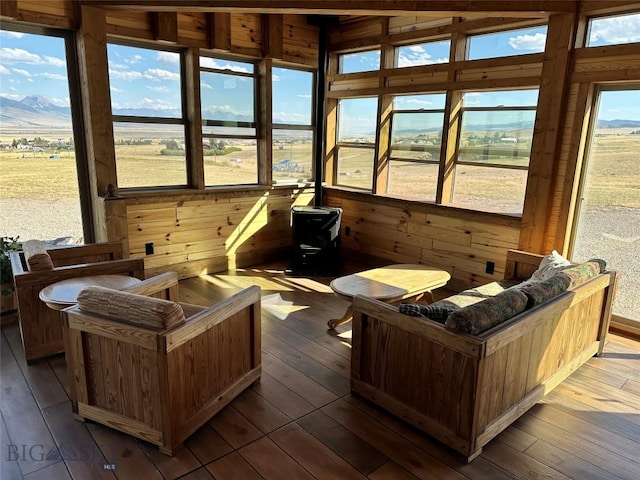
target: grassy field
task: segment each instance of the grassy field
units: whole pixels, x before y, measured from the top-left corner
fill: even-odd
[[[37,151],[12,149],[0,151],[0,198],[17,199],[77,198],[78,191],[74,152],[52,149]],[[622,205],[640,209],[640,162],[637,155],[640,150],[640,135],[609,135],[595,137],[593,152],[598,161],[591,162],[589,195],[586,200],[589,206]],[[121,188],[135,187],[185,185],[187,181],[185,155],[168,156],[160,153],[165,147],[157,138],[149,145],[116,145],[118,179]],[[465,204],[508,209],[523,202],[526,172],[504,169],[461,165],[456,173],[456,190],[453,200]],[[205,155],[205,176],[207,185],[248,184],[257,183],[257,152],[255,144],[237,145],[241,149],[225,155]],[[436,166],[397,161],[392,163],[389,181],[389,193],[406,199],[433,200],[437,170]],[[277,144],[273,149],[274,179],[278,181],[296,181],[310,179],[312,145],[308,143]],[[339,160],[338,184],[368,189],[372,182],[373,149],[343,148]],[[9,145],[14,137],[5,136],[0,142]]]

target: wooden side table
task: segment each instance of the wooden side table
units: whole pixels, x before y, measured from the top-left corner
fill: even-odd
[[[142,281],[135,277],[124,275],[96,275],[67,279],[51,284],[40,291],[39,298],[49,307],[55,310],[62,310],[77,303],[77,298],[80,291],[89,286],[100,286],[115,289],[123,289],[134,285]]]
[[[330,283],[331,289],[338,295],[351,301],[356,295],[361,295],[391,303],[428,293],[437,288],[444,286],[450,278],[450,274],[438,268],[420,264],[396,264],[365,271],[337,278]],[[328,322],[328,327],[333,330],[338,326],[351,321],[353,317],[352,307],[350,305],[341,319],[333,319]]]

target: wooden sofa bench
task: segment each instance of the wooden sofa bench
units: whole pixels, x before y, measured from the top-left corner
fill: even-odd
[[[616,272],[606,271],[585,282],[476,336],[445,328],[442,324],[427,318],[412,317],[399,312],[398,307],[363,297],[355,297],[353,305],[354,315],[352,341],[351,390],[376,404],[451,447],[470,461],[480,454],[483,446],[505,429],[552,389],[591,357],[602,352],[611,314],[611,307],[617,279]],[[508,251],[506,277],[525,280],[535,271],[543,257],[518,251]]]

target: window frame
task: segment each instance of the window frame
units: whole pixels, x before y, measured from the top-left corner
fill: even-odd
[[[433,66],[440,65],[446,65],[451,63],[450,53],[451,51],[451,44],[452,40],[450,36],[440,38],[432,38],[428,40],[417,42],[398,44],[393,47],[393,61],[394,69],[398,69]],[[439,43],[440,42],[444,42],[448,43],[448,56],[446,62],[437,62],[413,65],[399,66],[400,53],[400,49],[411,47],[419,47],[431,44]]]
[[[338,74],[345,75],[358,74],[370,72],[375,72],[381,70],[382,54],[382,50],[380,46],[374,48],[370,48],[362,50],[354,51],[343,52],[337,54],[337,66]],[[379,59],[377,68],[365,70],[359,70],[347,72],[344,72],[344,56],[372,53],[376,51],[379,55]]]
[[[317,136],[316,128],[317,86],[318,76],[316,70],[304,68],[298,66],[294,67],[287,65],[273,64],[270,70],[271,78],[271,135],[272,149],[273,145],[274,132],[277,130],[286,130],[307,131],[311,131],[311,170],[308,182],[313,182],[316,177],[316,159],[315,159]],[[287,124],[274,122],[273,117],[273,69],[282,69],[309,73],[311,76],[311,107],[309,124]],[[272,178],[272,185],[289,185],[295,182],[278,182]],[[272,156],[271,168],[273,169],[273,153]]]
[[[638,16],[640,19],[640,12],[636,11],[626,11],[622,12],[618,12],[606,14],[588,16],[586,20],[586,27],[584,33],[584,37],[583,44],[584,48],[595,48],[611,46],[624,45],[628,45],[633,44],[638,42],[607,43],[600,45],[589,45],[589,40],[591,35],[592,29],[592,25],[593,21],[611,18],[630,16]]]
[[[190,167],[189,149],[187,145],[189,141],[189,136],[188,132],[189,124],[187,116],[186,79],[186,49],[167,45],[150,44],[143,42],[135,41],[131,41],[119,38],[107,37],[106,48],[108,53],[108,45],[116,45],[120,46],[144,49],[155,51],[177,53],[179,57],[181,108],[181,117],[153,117],[126,115],[117,115],[113,113],[113,108],[111,104],[112,121],[111,122],[114,127],[116,123],[130,123],[164,125],[182,125],[185,139],[185,184],[169,185],[139,186],[121,187],[119,184],[119,188],[122,192],[135,191],[150,191],[155,190],[159,191],[171,189],[184,189],[193,187],[190,180]],[[118,161],[115,155],[116,172]],[[114,152],[116,146],[114,137]]]
[[[376,94],[376,96],[358,97],[350,97],[338,99],[337,108],[336,107],[337,114],[335,134],[335,156],[336,160],[333,175],[333,184],[337,186],[356,189],[357,190],[373,193],[375,180],[375,171],[377,144],[377,140],[374,135],[374,139],[371,143],[359,142],[346,142],[340,140],[340,123],[342,103],[344,101],[363,99],[375,99],[377,103],[376,113],[378,111],[380,99]],[[347,185],[339,183],[340,157],[340,148],[351,148],[371,150],[373,155],[372,174],[372,183],[369,188],[359,187],[351,185]]]
[[[445,138],[446,96],[446,92],[413,92],[409,94],[397,94],[392,96],[392,105],[395,105],[395,100],[399,97],[444,95],[445,99],[441,108],[396,109],[393,106],[390,115],[390,130],[386,147],[388,152],[388,165],[386,169],[386,181],[384,187],[385,192],[376,192],[391,198],[405,199],[389,192],[389,187],[392,183],[392,166],[393,162],[413,163],[424,165],[435,165],[439,174],[440,169],[443,145]],[[440,143],[437,147],[437,160],[411,158],[394,155],[395,151],[407,151],[433,153],[434,147],[427,145],[413,145],[408,148],[393,144],[393,134],[394,124],[396,115],[409,114],[413,115],[426,114],[441,114],[442,120],[440,133],[441,139]],[[438,174],[436,174],[436,192],[434,192],[433,200],[418,200],[430,203],[435,203],[437,196],[437,192]]]
[[[259,60],[242,58],[226,55],[219,55],[215,53],[201,50],[198,55],[198,80],[202,82],[202,72],[248,78],[253,79],[253,122],[205,119],[202,114],[202,94],[200,97],[201,139],[230,139],[251,140],[256,142],[256,181],[251,183],[211,185],[206,183],[206,172],[204,168],[204,157],[203,161],[204,189],[225,188],[236,186],[255,186],[260,185],[260,169],[265,160],[261,158],[259,144],[260,140],[260,120],[258,112],[260,111],[260,83],[265,81],[259,75]],[[235,71],[230,69],[221,69],[202,66],[201,61],[202,57],[217,60],[236,62],[253,65],[253,72],[248,73]],[[254,129],[254,134],[205,133],[205,127],[234,128]]]
[[[460,121],[458,127],[455,152],[455,165],[463,165],[496,168],[504,168],[518,170],[528,170],[529,166],[494,163],[487,163],[464,160],[459,160],[460,155],[467,147],[461,147],[460,142],[462,138],[462,131],[464,114],[467,112],[479,111],[486,112],[497,111],[495,112],[510,111],[532,111],[536,112],[538,106],[530,106],[526,107],[522,106],[515,106],[477,107],[466,107],[462,106],[460,109]]]
[[[466,36],[465,60],[470,61],[480,61],[514,57],[522,55],[539,55],[544,53],[545,49],[543,47],[542,51],[531,51],[519,53],[513,53],[505,55],[494,55],[487,57],[470,58],[471,50],[471,43],[474,38],[485,37],[496,35],[505,34],[509,32],[517,32],[540,28],[545,28],[545,35],[548,35],[548,23],[538,23],[540,24],[535,24],[513,28],[500,29],[486,32],[470,33]]]
[[[9,21],[3,21],[0,30],[60,38],[64,40],[70,105],[72,134],[73,133],[80,207],[83,235],[85,243],[92,243],[96,241],[94,212],[91,206],[93,196],[92,192],[91,169],[89,165],[89,157],[87,151],[87,143],[85,133],[85,122],[83,112],[83,104],[80,81],[80,73],[78,48],[72,31],[20,23],[13,23]]]

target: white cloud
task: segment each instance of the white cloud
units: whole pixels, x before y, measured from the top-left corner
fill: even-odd
[[[16,68],[12,68],[11,70],[15,73],[26,77],[30,77],[32,76],[31,73],[25,70]]]
[[[296,96],[299,98],[312,98],[312,95],[308,94],[300,94]]]
[[[168,87],[164,86],[153,86],[147,85],[146,88],[151,90],[157,93],[166,93],[170,91],[170,90]]]
[[[179,80],[181,76],[177,73],[174,73],[167,70],[155,68],[156,69],[147,69],[144,74],[145,78],[153,80]]]
[[[56,57],[46,56],[41,56],[19,48],[9,48],[5,47],[0,49],[0,62],[7,64],[25,63],[31,65],[49,65],[57,67],[62,67],[66,65],[64,60]]]
[[[208,89],[212,89],[211,85],[208,84],[204,82],[201,82],[200,84],[201,88]]]
[[[280,122],[291,124],[305,124],[309,122],[309,114],[293,113],[288,111],[286,112],[274,112],[272,116]]]
[[[41,63],[42,60],[40,56],[27,51],[23,49],[15,48],[0,48],[0,60],[5,64],[18,63],[37,64]]]
[[[423,100],[414,98],[412,99],[405,100],[407,104],[426,105],[432,105],[432,102],[427,100]]]
[[[633,14],[624,16],[605,18],[592,21],[590,36],[590,43],[598,42],[601,44],[614,44],[640,42],[640,14]]]
[[[124,59],[125,63],[129,64],[129,65],[138,63],[142,60],[142,56],[137,54],[135,55],[134,55],[129,59]]]
[[[61,98],[57,97],[51,97],[53,98],[49,98],[50,102],[57,106],[62,107],[69,107],[70,105],[70,98],[68,97]]]
[[[402,49],[398,57],[398,67],[405,67],[437,64],[444,63],[448,63],[449,59],[447,58],[435,58],[425,49],[423,45],[415,45]]]
[[[137,102],[117,103],[113,103],[113,108],[117,110],[124,109],[149,109],[159,111],[163,111],[179,109],[179,106],[174,105],[169,102],[157,99],[156,99],[146,97],[141,100]]]
[[[126,92],[126,90],[118,88],[114,86],[110,86],[110,91],[116,93],[121,93]]]
[[[13,38],[21,38],[25,35],[23,34],[25,33],[4,30],[0,31],[0,37]]]
[[[40,76],[47,79],[52,80],[66,80],[67,78],[66,76],[58,74],[54,74],[46,72],[38,75]]]
[[[273,82],[277,82],[281,81],[282,77],[281,77],[278,75],[272,75],[272,80]]]
[[[214,59],[207,57],[200,57],[200,66],[202,67],[223,70],[228,70],[241,73],[250,73],[247,68],[227,63],[219,63]]]
[[[12,94],[10,94],[3,92],[1,94],[0,92],[0,97],[1,97],[13,100],[18,101],[22,100],[24,97],[24,95]]]
[[[108,65],[110,69],[119,70],[127,70],[129,67],[126,65],[110,61],[109,60]]]
[[[232,112],[232,109],[230,105],[213,105],[215,106],[210,106],[206,108],[207,111],[216,112]]]
[[[142,72],[132,71],[121,71],[109,69],[109,74],[111,78],[123,80],[137,80],[143,78]]]
[[[516,50],[544,51],[545,47],[546,38],[546,34],[538,32],[532,35],[528,34],[523,35],[519,35],[515,37],[510,38],[508,42],[511,47]]]
[[[398,67],[405,67],[432,64],[431,55],[426,52],[421,53],[413,52],[412,53],[399,55],[398,60]]]
[[[67,65],[66,64],[65,60],[55,57],[48,56],[44,56],[43,59],[44,59],[46,64],[58,67],[64,67]]]
[[[14,87],[10,87],[10,90],[14,92],[19,91]]]
[[[177,53],[159,51],[156,56],[156,60],[161,61],[167,63],[175,64],[179,63],[179,54]]]
[[[5,67],[2,65],[0,65],[0,74],[7,75],[11,74],[10,73],[10,70],[9,70]]]

